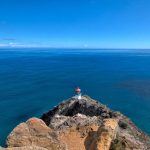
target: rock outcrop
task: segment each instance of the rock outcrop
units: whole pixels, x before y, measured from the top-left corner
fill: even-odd
[[[53,109],[46,113],[42,115],[41,119],[50,127],[54,129],[61,129],[70,127],[83,126],[93,124],[97,125],[101,125],[103,119],[109,118],[113,118],[117,115],[116,113],[112,111],[104,105],[101,104],[97,101],[93,100],[89,97],[87,96],[85,96],[80,100],[72,98],[64,102],[57,106]]]
[[[112,142],[116,137],[116,136],[118,129],[118,121],[115,119],[107,119],[103,121],[102,127],[101,125],[97,131],[96,138],[92,139],[90,144],[89,147],[90,150],[109,150]]]
[[[94,100],[87,96],[82,96],[82,99],[80,100],[73,98],[68,99],[68,100],[63,102],[46,113],[42,115],[41,119],[36,118],[32,118],[25,122],[17,126],[10,134],[7,139],[6,145],[7,143],[8,148],[30,146],[36,146],[50,150],[150,150],[150,137],[148,136],[134,125],[132,121],[119,112],[115,112],[111,110],[97,101]]]
[[[48,150],[46,149],[41,147],[33,146],[25,146],[23,147],[19,147],[5,148],[0,148],[0,150]]]
[[[50,150],[65,150],[65,146],[62,141],[60,141],[57,135],[57,133],[52,131],[41,119],[36,118],[32,118],[27,121],[27,122],[19,124],[10,134],[7,139],[7,141],[6,143],[8,147],[14,147],[31,146],[38,146],[49,149]]]

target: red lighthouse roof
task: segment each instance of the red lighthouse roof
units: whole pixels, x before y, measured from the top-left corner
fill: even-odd
[[[81,90],[78,86],[75,90],[77,92],[81,92]]]

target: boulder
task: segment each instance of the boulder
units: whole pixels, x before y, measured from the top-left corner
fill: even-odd
[[[57,133],[52,131],[41,119],[35,118],[31,118],[25,122],[18,125],[10,134],[7,139],[6,144],[9,147],[15,147],[30,146],[30,145],[43,147],[48,149],[49,150],[61,150],[65,149],[65,145],[58,139],[58,137]]]

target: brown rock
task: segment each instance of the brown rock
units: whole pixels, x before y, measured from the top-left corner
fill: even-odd
[[[17,147],[28,146],[30,145],[43,147],[48,149],[49,150],[63,150],[65,149],[65,145],[59,140],[57,134],[50,129],[41,119],[36,118],[32,118],[27,121],[28,122],[22,123],[15,128],[10,134],[7,139],[7,141],[6,143],[8,147]]]
[[[46,113],[41,117],[44,121],[36,118],[31,118],[26,122],[19,125],[14,129],[8,137],[7,142],[8,147],[13,148],[27,146],[37,146],[45,148],[49,150],[150,150],[150,137],[147,135],[137,127],[134,124],[130,119],[126,117],[121,113],[112,111],[104,105],[86,96],[82,96],[81,100],[74,99],[72,98],[62,103],[55,107],[51,110]]]
[[[66,143],[68,149],[71,150],[109,150],[111,145],[111,143],[115,138],[117,133],[118,125],[118,120],[114,119],[106,119],[103,124],[99,127],[94,125],[92,126],[85,126],[81,127],[74,129],[76,128],[70,128],[64,132],[60,134],[60,139],[64,142]]]
[[[0,150],[48,150],[45,148],[34,146],[26,146],[24,147],[19,147],[5,148],[0,148]]]
[[[86,126],[75,128],[70,128],[64,132],[63,131],[60,135],[60,139],[67,145],[68,150],[91,150],[86,147],[86,143],[85,141],[88,136],[92,137],[91,136],[91,132],[96,132],[98,128],[99,127],[94,125],[92,126]]]
[[[119,121],[119,125],[117,134],[116,139],[112,141],[110,150],[131,150],[135,149],[146,150],[150,150],[150,137],[136,126],[131,120],[119,112],[116,112],[111,110],[107,107],[99,102],[92,99],[88,96],[83,96],[80,100],[73,98],[68,99],[68,100],[61,103],[57,106],[42,115],[42,119],[48,126],[60,131],[66,129],[74,127],[83,126],[90,126],[93,124],[99,126],[101,126],[106,118],[109,119],[115,119]],[[91,131],[85,140],[85,145],[87,150],[88,149],[89,150],[89,146],[91,145],[91,141],[95,138],[96,140],[97,133]],[[85,137],[85,133],[83,133],[81,137]],[[105,133],[102,132],[101,134]]]
[[[111,145],[111,142],[115,139],[117,132],[118,125],[118,121],[115,119],[106,119],[102,125],[98,130],[97,133],[93,139],[89,148],[89,150],[109,150]]]

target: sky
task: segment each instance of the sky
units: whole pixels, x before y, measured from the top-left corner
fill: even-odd
[[[74,48],[150,48],[150,0],[0,0],[0,47],[54,47],[59,48],[63,47]]]

